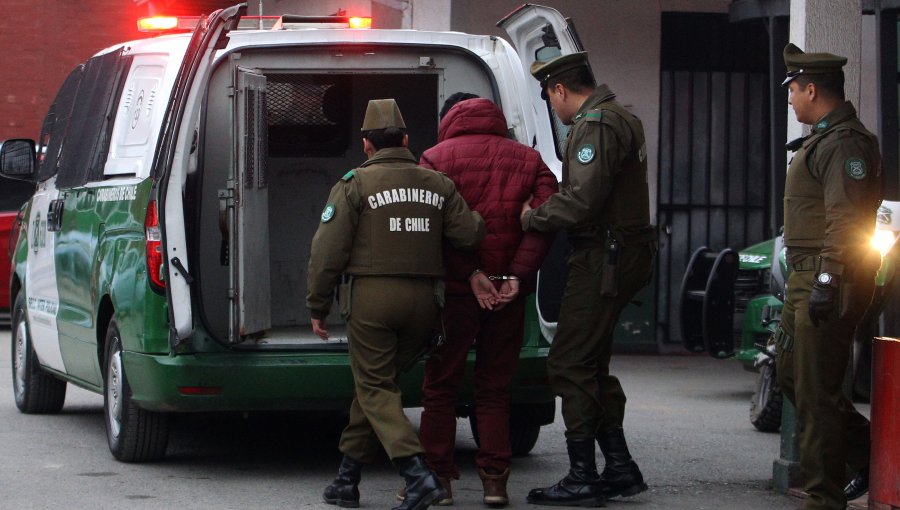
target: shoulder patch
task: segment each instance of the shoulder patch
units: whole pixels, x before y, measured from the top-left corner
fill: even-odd
[[[326,223],[330,221],[334,217],[335,211],[335,207],[333,203],[328,203],[323,210],[321,217],[321,222]]]
[[[348,181],[352,179],[355,175],[355,170],[351,170],[345,174],[342,178],[343,181]]]
[[[829,124],[830,123],[826,120],[823,120],[816,124],[816,128],[824,130],[824,129],[828,128]]]
[[[588,164],[594,159],[595,155],[595,150],[593,144],[584,144],[579,147],[577,151],[576,156],[578,160],[581,164]]]
[[[861,180],[866,177],[867,171],[865,163],[863,159],[858,157],[851,157],[845,160],[845,170],[848,176],[855,180]]]

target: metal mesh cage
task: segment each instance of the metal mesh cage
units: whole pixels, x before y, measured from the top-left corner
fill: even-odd
[[[328,91],[337,85],[333,79],[329,84],[328,77],[290,74],[292,75],[268,75],[268,93],[267,104],[269,124],[275,126],[332,126],[337,124],[337,119],[330,119],[326,111],[325,99]]]
[[[350,143],[350,120],[351,77],[346,75],[272,74],[267,74],[266,112],[268,119],[269,154],[276,157],[308,157],[313,156],[328,157],[344,155]]]

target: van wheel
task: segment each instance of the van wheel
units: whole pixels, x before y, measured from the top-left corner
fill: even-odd
[[[774,362],[762,365],[759,370],[754,393],[751,398],[750,420],[754,427],[761,432],[776,432],[780,429],[782,409],[783,394],[777,382]]]
[[[16,405],[21,412],[30,414],[53,413],[59,412],[63,406],[66,394],[67,383],[54,377],[41,369],[36,355],[33,349],[26,314],[24,293],[20,292],[16,297],[12,315],[11,349],[13,386]]]
[[[125,462],[145,462],[157,460],[165,455],[169,433],[168,416],[163,413],[152,412],[140,409],[131,399],[131,389],[124,371],[121,338],[114,318],[109,325],[106,337],[106,352],[104,376],[105,387],[104,394],[104,410],[106,430],[110,451],[116,459]]]
[[[541,426],[530,424],[519,424],[510,426],[510,441],[511,451],[513,456],[521,456],[526,455],[531,452],[536,443],[539,436]],[[480,440],[474,411],[469,417],[470,426],[476,445],[480,447]]]

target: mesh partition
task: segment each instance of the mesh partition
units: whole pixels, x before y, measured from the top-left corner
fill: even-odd
[[[267,91],[265,102],[269,133],[269,151],[272,156],[338,156],[343,154],[349,145],[350,113],[350,94],[349,77],[340,75],[276,74],[268,74],[267,79]]]

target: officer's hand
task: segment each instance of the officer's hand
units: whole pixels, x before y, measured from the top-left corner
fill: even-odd
[[[832,275],[832,282],[828,284],[824,284],[817,282],[814,284],[810,295],[808,309],[809,316],[814,326],[818,327],[820,322],[825,322],[827,319],[836,315],[838,303],[838,291],[840,283],[840,278],[836,275]]]
[[[500,296],[490,280],[484,273],[479,271],[472,275],[469,280],[472,291],[481,308],[489,310],[493,310],[495,305],[499,302]]]
[[[522,205],[520,216],[520,221],[529,210],[532,210],[530,203],[533,199],[533,195],[530,195]]]
[[[326,319],[318,319],[312,318],[311,322],[313,333],[325,341],[329,339],[328,331]]]

